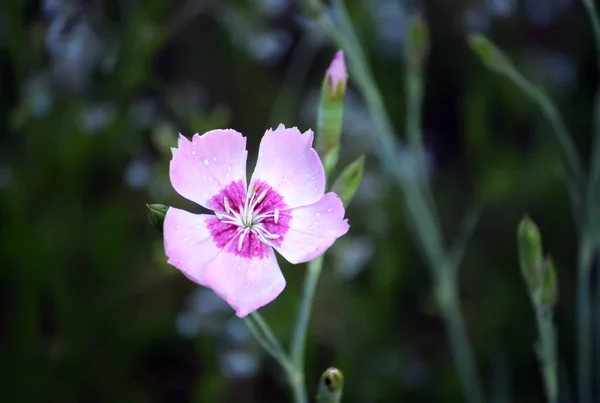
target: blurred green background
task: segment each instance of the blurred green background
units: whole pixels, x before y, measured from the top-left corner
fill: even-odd
[[[232,127],[249,137],[250,168],[264,129],[280,124],[314,129],[321,79],[336,49],[314,23],[302,17],[293,0],[2,0],[0,7],[0,246],[1,288],[0,401],[9,402],[282,402],[290,400],[282,371],[253,341],[243,323],[211,292],[197,287],[166,262],[160,234],[148,223],[145,203],[160,203],[201,211],[174,192],[168,181],[168,162],[178,131],[188,136],[215,128]],[[567,195],[560,177],[561,157],[552,130],[533,104],[510,82],[486,70],[469,50],[464,37],[473,31],[487,34],[510,56],[524,75],[546,88],[561,112],[585,158],[591,141],[592,105],[596,79],[593,39],[585,10],[577,0],[459,0],[455,1],[347,0],[348,5],[398,133],[402,135],[405,114],[404,51],[407,18],[413,10],[421,10],[430,26],[432,45],[427,67],[423,125],[433,187],[446,240],[454,240],[462,216],[475,204],[484,208],[460,271],[463,312],[487,394],[496,402],[543,402],[544,394],[533,346],[536,335],[534,318],[518,266],[515,228],[525,211],[538,223],[558,268],[560,299],[557,309],[562,385],[575,386],[575,233]],[[318,290],[308,337],[307,377],[310,394],[315,394],[320,373],[331,364],[343,369],[346,379],[344,403],[463,401],[441,318],[432,294],[430,277],[404,219],[400,189],[383,171],[372,149],[372,126],[365,106],[350,77],[345,111],[341,166],[367,153],[365,177],[347,214],[352,230],[330,250]],[[280,260],[289,284],[280,298],[260,311],[287,345],[301,292],[304,266],[292,266]],[[397,155],[410,167],[412,155]]]

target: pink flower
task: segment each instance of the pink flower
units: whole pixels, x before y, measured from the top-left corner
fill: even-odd
[[[167,212],[164,223],[164,244],[168,262],[180,270],[194,282],[210,288],[234,309],[238,317],[243,317],[274,300],[283,290],[286,283],[276,260],[274,248],[289,262],[296,264],[312,260],[319,256],[349,229],[342,202],[335,193],[325,193],[325,177],[323,165],[312,146],[313,134],[310,130],[303,134],[296,128],[286,128],[281,124],[276,130],[267,130],[261,142],[256,166],[248,188],[246,177],[246,138],[236,131],[231,129],[209,131],[201,136],[194,135],[191,142],[181,135],[170,164],[170,179],[175,190],[182,196],[214,211],[214,215],[194,214],[172,207]]]
[[[336,54],[328,69],[326,73],[326,79],[329,85],[331,95],[335,97],[339,90],[343,96],[345,92],[348,75],[344,59],[344,54],[342,50],[339,50]]]

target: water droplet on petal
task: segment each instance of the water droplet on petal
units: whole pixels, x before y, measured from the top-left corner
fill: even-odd
[[[208,159],[204,159],[204,164],[206,165],[210,164],[209,163]]]

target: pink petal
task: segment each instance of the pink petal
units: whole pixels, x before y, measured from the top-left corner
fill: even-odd
[[[334,243],[336,239],[347,233],[349,226],[348,222],[344,218],[345,210],[341,201],[334,192],[326,193],[320,201],[314,204],[290,210],[291,219],[289,225],[289,229],[277,250],[285,258],[291,263],[296,264],[306,262],[314,259],[322,254]]]
[[[246,258],[234,253],[232,247],[225,247],[223,251],[211,262],[204,274],[205,284],[229,304],[235,310],[238,317],[242,318],[274,300],[285,288],[286,283],[277,262],[273,249],[269,247],[265,258]]]
[[[261,142],[256,168],[253,174],[251,183],[258,181],[264,181],[283,197],[283,201],[289,209],[315,203],[322,198],[325,188],[325,176],[323,166],[316,152],[312,147],[313,135],[311,129],[302,134],[296,127],[286,128],[281,124],[275,131],[268,129]]]
[[[237,131],[230,129],[206,131],[202,136],[194,135],[191,142],[180,134],[178,148],[172,149],[173,155],[170,165],[170,177],[172,186],[180,195],[205,207],[210,207],[205,203],[231,183],[237,181],[243,181],[244,189],[246,184],[246,139]]]
[[[220,250],[216,245],[208,229],[208,225],[215,217],[211,215],[197,214],[193,214],[183,210],[172,207],[168,209],[163,226],[165,252],[168,258],[168,263],[174,266],[183,272],[188,278],[201,285],[205,285],[204,276],[206,268],[211,261],[219,254]]]

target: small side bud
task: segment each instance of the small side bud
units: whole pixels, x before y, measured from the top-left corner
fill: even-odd
[[[342,372],[338,368],[331,367],[324,371],[322,375],[321,374],[319,389],[316,398],[317,403],[337,403],[341,402],[344,383],[344,377]]]
[[[157,228],[162,234],[163,231],[163,223],[167,212],[170,207],[160,204],[146,204],[149,210],[148,214],[148,218],[151,224]]]
[[[323,81],[317,119],[317,134],[315,147],[324,164],[324,167],[327,175],[331,174],[337,163],[339,154],[343,115],[344,100],[346,91],[348,76],[344,59],[343,51],[339,49],[327,70]]]
[[[359,186],[362,179],[364,168],[364,163],[365,157],[361,156],[347,166],[335,181],[333,185],[332,189],[341,199],[345,207],[347,207],[351,201]]]
[[[542,241],[539,229],[535,223],[526,215],[521,221],[518,227],[518,241],[520,261],[521,270],[529,287],[532,289],[536,288],[542,281],[542,266],[543,262],[542,249]]]
[[[551,308],[555,306],[558,301],[558,284],[555,266],[551,257],[549,255],[545,260],[543,264],[542,277],[542,301],[546,306]]]
[[[506,73],[514,68],[506,55],[502,52],[488,39],[484,35],[474,34],[469,36],[468,41],[470,47],[487,67],[499,73]]]

